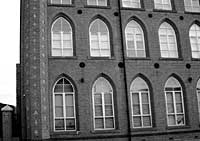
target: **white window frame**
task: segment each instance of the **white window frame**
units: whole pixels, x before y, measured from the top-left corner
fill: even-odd
[[[95,1],[96,4],[92,4],[91,5],[90,0],[87,0],[87,5],[100,6],[107,6],[108,0],[105,0],[105,1],[104,5],[100,5],[99,2],[99,0],[93,0],[91,1]]]
[[[198,106],[199,120],[200,123],[200,78],[197,83],[196,90],[197,98]]]
[[[71,24],[64,18],[62,17],[60,17],[56,19],[53,23],[51,27],[51,54],[52,56],[56,56],[57,55],[53,55],[53,50],[55,49],[59,49],[61,50],[61,54],[60,56],[66,57],[70,57],[74,56],[73,53],[74,55],[73,46],[73,36]],[[64,39],[63,35],[64,37],[64,32],[62,31],[59,33],[61,38],[61,48],[57,48],[53,46],[54,44],[54,33],[53,28],[55,24],[59,19],[60,21],[60,19],[65,21],[68,25],[70,29],[70,32],[66,34],[70,34],[71,43],[70,41],[71,47],[69,48],[64,47]],[[72,55],[64,55],[64,50],[66,49],[70,50],[69,49],[72,51]]]
[[[177,58],[179,57],[177,43],[177,37],[174,29],[169,23],[165,22],[161,24],[159,28],[159,39],[160,53],[162,58]],[[170,50],[170,44],[169,40],[170,42],[169,38],[170,34],[169,35],[170,29],[172,33],[173,32],[174,39],[175,43],[175,47],[174,50]],[[166,46],[167,44],[167,50],[163,50],[162,42],[161,41],[161,37],[162,35],[166,36],[166,42],[167,40]],[[164,24],[168,25],[164,27],[166,28],[163,29],[166,29],[167,28],[166,34],[162,34],[161,31],[161,29]],[[163,52],[162,54],[163,51],[167,51],[168,55],[167,56],[163,56]],[[174,51],[175,55],[176,56],[171,56],[170,51]]]
[[[158,0],[154,0],[154,3],[155,9],[168,10],[172,10],[172,7],[171,0],[168,0],[168,3],[163,3],[166,1],[164,0],[160,0],[163,2],[159,3],[158,4]],[[169,7],[170,8],[165,8],[165,5],[168,5]],[[162,7],[157,6],[159,5],[162,5]]]
[[[122,3],[123,7],[134,8],[141,8],[141,0],[122,0]],[[126,5],[125,2],[129,2],[130,4],[131,5]],[[140,6],[136,7],[134,5],[135,3],[139,5]]]
[[[151,101],[150,96],[149,87],[145,81],[145,79],[144,81],[143,79],[139,77],[141,79],[146,83],[147,87],[148,87],[148,91],[137,91],[131,90],[133,85],[134,85],[134,82],[137,78],[133,80],[133,82],[131,84],[130,90],[131,106],[131,111],[132,115],[131,113],[132,117],[131,116],[132,123],[132,127],[135,128],[151,128],[153,127],[152,122],[152,118],[151,105]],[[139,96],[139,103],[140,111],[140,115],[134,115],[133,112],[133,96],[134,92],[136,95],[136,92]],[[143,109],[142,104],[143,106],[142,99],[142,93],[146,93],[148,94],[148,98],[149,104],[148,102],[149,108],[149,114],[143,114]],[[133,118],[136,117],[141,117],[141,126],[139,127],[134,127],[134,122]],[[150,117],[150,125],[152,126],[144,126],[143,117],[148,117],[146,116]]]
[[[136,56],[133,57],[139,57],[139,58],[142,57],[142,58],[146,57],[146,52],[145,43],[144,36],[144,32],[140,25],[141,24],[138,24],[135,20],[131,20],[133,21],[130,21],[127,25],[125,29],[125,33],[126,45],[127,57],[132,57],[134,56],[127,55],[129,54],[129,51],[135,51],[135,54]],[[134,32],[130,33],[130,32],[128,33],[127,30],[130,31],[127,29],[130,29],[130,24],[133,24],[139,28],[136,28],[139,29],[140,33],[140,34],[142,37],[142,39],[143,49],[138,49],[137,43],[138,39],[137,41],[137,35],[135,31],[137,29],[135,29],[134,28]],[[127,34],[130,34],[133,36],[134,44],[134,49],[129,48],[128,45],[128,39],[127,35],[128,36]],[[145,56],[138,56],[138,51],[143,51],[144,55]]]
[[[200,13],[200,4],[199,0],[196,0],[198,3],[198,4],[197,6],[194,2],[195,0],[184,0],[185,11],[190,12],[195,12]],[[187,2],[185,1],[189,1],[190,5],[186,5]]]
[[[196,24],[193,24],[190,29],[189,33],[190,41],[192,55],[192,58],[200,58],[200,26]],[[192,37],[194,37],[196,40],[195,44],[196,44],[197,48],[195,51],[193,46],[194,42],[192,45]],[[195,32],[195,36],[194,36],[191,35],[192,29],[192,28],[196,29],[192,31]],[[195,53],[199,54],[198,55],[198,57],[195,57]]]
[[[76,111],[75,96],[75,90],[73,85],[67,78],[63,77],[59,79],[55,82],[55,83],[53,87],[52,94],[53,92],[53,122],[54,128],[53,126],[54,132],[72,131],[76,131],[77,130],[76,115]],[[61,79],[65,79],[69,82],[73,89],[73,92],[66,92],[68,93],[62,92],[64,93],[58,92],[54,92],[55,87],[57,84]],[[67,117],[66,114],[66,109],[65,96],[68,94],[73,95],[74,111],[73,110],[74,114],[74,117]],[[56,104],[55,106],[55,95],[62,95],[63,107],[63,117],[56,117],[55,108]],[[66,127],[66,119],[74,119],[75,121],[75,129],[73,130],[67,130]],[[56,130],[55,127],[55,121],[56,119],[60,119],[64,120],[64,130]]]
[[[63,1],[66,1],[64,0],[56,0],[61,2],[58,4],[63,4]],[[69,4],[72,4],[72,0],[68,0],[70,1]],[[51,4],[55,4],[52,2],[54,0],[51,0]]]
[[[111,53],[110,40],[110,35],[109,30],[105,22],[104,22],[100,19],[97,19],[93,21],[90,25],[89,29],[89,33],[90,47],[90,56],[93,57],[111,57]],[[102,52],[102,50],[106,50],[103,48],[102,47],[102,43],[101,39],[102,41],[101,36],[101,32],[98,31],[98,45],[100,53],[100,55],[98,56],[93,56],[92,53],[93,48],[92,47],[92,42],[91,38],[92,40],[91,36],[92,38],[91,31],[90,32],[91,28],[93,25],[97,20],[99,20],[99,22],[102,22],[105,26],[107,30],[107,35],[108,47],[109,48],[105,49],[109,51],[109,54],[105,56]]]
[[[186,125],[185,112],[184,103],[183,96],[183,92],[182,87],[180,83],[181,82],[179,82],[181,90],[179,91],[172,90],[170,91],[166,90],[168,91],[165,90],[166,86],[166,84],[164,89],[165,97],[165,102],[166,110],[167,120],[167,124],[169,127],[178,126],[184,126]],[[168,113],[167,93],[168,92],[172,93],[173,101],[173,103],[174,113]],[[176,94],[175,93],[177,92],[181,94],[181,98],[183,113],[177,113],[176,102],[177,104],[175,97]],[[175,125],[169,125],[168,120],[169,122],[168,117],[169,116],[171,115],[175,116],[175,123],[176,121]],[[179,115],[183,115],[184,120],[184,124],[178,124],[177,121],[177,116]],[[173,78],[177,80],[178,81],[176,78],[172,77]],[[170,79],[169,77],[168,81]]]
[[[114,130],[115,128],[115,114],[114,105],[113,92],[113,88],[108,80],[103,77],[99,77],[94,83],[92,89],[92,94],[93,110],[93,118],[94,130]],[[104,92],[100,93],[97,94],[101,94],[102,102],[102,108],[103,116],[95,116],[95,101],[94,97],[95,95],[94,91],[94,87],[99,78],[103,78],[109,85],[111,89],[112,87],[112,94],[111,92],[112,96],[112,106],[113,116],[105,116],[105,104],[104,97],[105,93]],[[98,118],[103,118],[104,126],[103,124],[104,128],[96,128],[95,125],[95,119]],[[106,118],[113,118],[113,120],[114,128],[106,128],[106,122],[105,124],[106,119],[105,121]]]

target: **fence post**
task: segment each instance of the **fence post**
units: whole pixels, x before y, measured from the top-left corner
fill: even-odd
[[[12,111],[13,111],[12,107],[11,107],[8,105],[7,105],[1,109],[2,113],[2,125],[3,137],[3,141],[12,141]]]

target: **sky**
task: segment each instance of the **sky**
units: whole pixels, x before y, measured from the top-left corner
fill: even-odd
[[[1,47],[0,56],[0,103],[10,104],[12,105],[16,105],[16,64],[19,63],[19,44],[20,36],[19,38],[20,32],[20,0],[1,0],[0,17],[1,22],[0,23],[0,49]]]

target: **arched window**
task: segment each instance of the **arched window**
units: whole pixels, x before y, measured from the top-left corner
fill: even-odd
[[[72,34],[72,30],[71,26],[68,21],[61,17],[60,16],[52,25],[51,33],[52,43],[52,56],[73,56],[73,43]]]
[[[161,57],[168,58],[178,58],[178,54],[177,45],[176,35],[174,30],[171,25],[166,22],[162,23],[159,29],[159,37],[160,45]]]
[[[63,77],[64,78],[59,79],[54,86],[53,91],[53,98],[54,108],[53,106],[54,112],[54,130],[57,131],[72,131],[76,130],[76,121],[75,102],[75,91],[73,86],[69,80]]]
[[[186,11],[193,12],[200,12],[200,7],[199,0],[184,0],[185,8]]]
[[[71,4],[71,0],[51,0],[51,3],[54,4]]]
[[[200,78],[197,83],[196,91],[197,93],[198,104],[199,116],[199,121],[200,119]]]
[[[87,4],[89,5],[102,6],[107,6],[107,0],[87,0]]]
[[[90,37],[90,55],[93,57],[109,57],[111,56],[110,47],[110,38],[109,31],[107,26],[102,20],[98,19],[96,19],[96,20],[92,22],[89,29]]]
[[[168,126],[178,126],[185,125],[185,115],[184,106],[183,93],[182,88],[178,80],[173,77],[170,77],[167,81],[165,85],[165,96],[166,102],[167,120]]]
[[[122,0],[122,3],[123,7],[137,8],[141,8],[140,0]]]
[[[111,85],[105,78],[101,77],[100,76],[95,82],[92,89],[93,105],[94,130],[99,130],[106,129],[104,130],[110,129],[114,129],[115,127],[115,123],[114,108],[113,93],[113,89]]]
[[[155,9],[168,10],[172,10],[171,4],[171,0],[154,0],[155,8]]]
[[[132,82],[130,89],[131,104],[132,114],[132,124],[133,128],[143,128],[152,127],[152,119],[151,112],[150,95],[149,88],[147,84],[142,78],[138,77]]]
[[[143,31],[141,27],[136,21],[132,20],[133,21],[130,21],[127,25],[125,29],[126,46],[127,52],[127,56],[130,57],[146,57],[145,46],[144,39],[144,35]]]
[[[192,58],[200,58],[200,26],[197,25],[197,24],[193,24],[195,25],[192,25],[189,32],[190,40],[192,54]]]

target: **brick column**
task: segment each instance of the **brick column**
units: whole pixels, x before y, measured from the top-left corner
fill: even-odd
[[[1,109],[2,113],[2,125],[3,137],[3,141],[12,141],[12,113],[13,109],[9,106],[8,105],[6,106]]]

